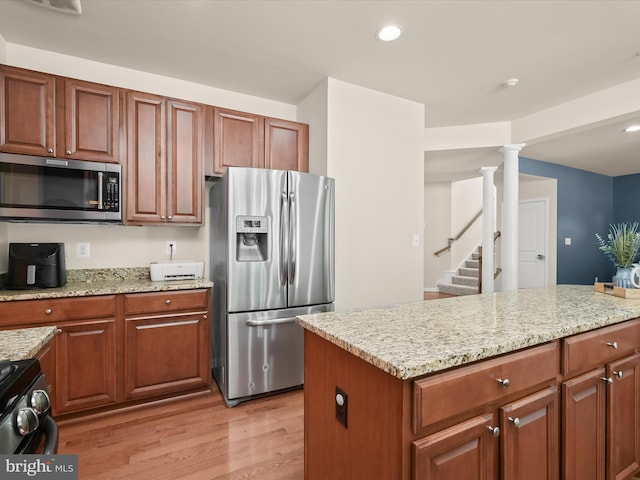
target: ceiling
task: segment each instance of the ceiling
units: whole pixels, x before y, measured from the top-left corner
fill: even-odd
[[[427,128],[514,120],[640,77],[640,1],[522,0],[415,1],[247,0],[82,0],[82,16],[62,14],[19,0],[0,0],[0,34],[8,42],[141,70],[289,103],[296,104],[328,76],[425,104]],[[606,125],[527,146],[520,155],[613,176],[640,172],[640,134],[621,134],[622,127],[635,120],[640,124],[640,112]],[[467,152],[433,152],[425,154],[425,172],[435,178],[450,171],[474,169],[496,155],[495,148]],[[375,39],[375,31],[388,22],[400,25],[404,33],[396,42],[384,43]],[[502,84],[511,77],[521,80],[516,87],[508,88]]]

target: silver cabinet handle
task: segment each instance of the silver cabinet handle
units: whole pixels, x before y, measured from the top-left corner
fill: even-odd
[[[500,434],[500,430],[499,427],[495,427],[487,426],[488,430],[492,433],[493,436],[497,438]]]
[[[46,316],[47,315],[51,315],[52,314],[52,310],[51,308],[47,308],[45,311]]]
[[[171,221],[173,217],[174,216],[170,215],[166,218],[170,221]]]
[[[47,151],[49,153],[53,153],[53,149],[52,148],[48,148]]]
[[[61,335],[63,332],[63,330],[59,328],[56,330],[56,334],[59,335]]]
[[[66,153],[67,155],[71,155],[72,153],[72,151],[71,150],[67,150]]]
[[[205,320],[209,317],[207,315],[203,315],[203,319],[205,319]]]
[[[519,428],[521,423],[519,418],[518,417],[512,418],[514,417],[508,417],[508,421],[512,423],[516,428]]]
[[[170,305],[172,303],[171,299],[167,299],[166,301],[165,299],[165,304],[168,305]]]
[[[609,342],[606,344],[614,349],[618,349],[618,342],[616,341],[612,342]]]
[[[614,371],[613,374],[619,378],[623,378],[624,374],[623,371]]]
[[[609,384],[612,384],[613,383],[613,379],[610,377],[601,377],[602,380]]]
[[[507,378],[504,379],[498,378],[497,381],[499,383],[505,388],[507,388],[510,384],[510,380]]]

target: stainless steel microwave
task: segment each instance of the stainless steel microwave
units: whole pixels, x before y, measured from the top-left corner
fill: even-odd
[[[5,220],[28,221],[121,222],[121,166],[117,164],[29,156],[16,154],[0,153],[0,218]]]

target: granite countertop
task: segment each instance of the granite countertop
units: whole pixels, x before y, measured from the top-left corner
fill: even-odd
[[[138,293],[183,290],[213,287],[213,282],[204,279],[192,280],[150,281],[149,268],[135,268],[127,269],[115,269],[71,270],[67,272],[67,283],[62,287],[25,290],[10,290],[6,289],[0,290],[0,302],[7,301],[73,297],[127,293]]]
[[[594,291],[594,286],[561,285],[535,289],[526,289],[394,305],[372,309],[325,313],[300,316],[298,321],[304,328],[337,345],[371,364],[396,377],[404,380],[539,344],[640,316],[640,299],[625,299]]]
[[[0,331],[0,360],[20,360],[34,357],[54,336],[57,330],[56,326],[40,327]]]

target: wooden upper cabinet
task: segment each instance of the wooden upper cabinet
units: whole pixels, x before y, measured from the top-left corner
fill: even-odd
[[[119,109],[119,88],[71,79],[65,79],[58,82],[58,114],[59,122],[64,120],[64,129],[60,126],[57,131],[59,149],[65,152],[59,151],[57,156],[80,160],[99,161],[118,163],[119,159],[120,124]]]
[[[305,172],[309,171],[308,162],[308,142],[309,134],[308,125],[300,123],[276,119],[267,118],[265,121],[265,167],[273,169],[290,170]]]
[[[41,156],[55,156],[55,114],[54,109],[55,77],[47,74],[0,65],[0,151]]]
[[[204,179],[203,170],[203,119],[202,106],[198,104],[175,100],[167,100],[167,196],[168,200],[167,211],[167,218],[168,222],[191,223],[198,224],[202,222]]]
[[[192,224],[202,224],[204,179],[203,170],[203,133],[202,106],[195,103],[174,100],[145,93],[129,91],[126,95],[127,146],[126,221],[133,224],[171,223]]]
[[[166,165],[164,148],[165,142],[165,101],[163,97],[139,92],[127,91],[126,96],[127,152],[126,203],[125,208],[127,221],[134,223],[154,223],[163,222],[166,217]]]
[[[263,134],[264,120],[261,116],[215,107],[209,108],[209,114],[213,116],[212,122],[209,122],[213,139],[213,166],[212,171],[207,173],[221,175],[230,166],[263,168],[264,164],[264,138]]]
[[[242,167],[265,168],[308,172],[308,125],[300,123],[255,115],[243,112],[215,107],[209,107],[206,114],[205,153],[205,175],[222,175],[229,166]]]

